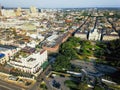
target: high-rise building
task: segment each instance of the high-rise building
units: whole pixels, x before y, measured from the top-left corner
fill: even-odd
[[[0,3],[0,16],[2,16],[1,9],[2,9],[2,5]]]
[[[38,9],[36,7],[32,6],[30,8],[31,13],[37,13],[38,11]]]
[[[1,12],[2,16],[8,17],[12,17],[16,16],[15,13],[15,11],[11,9],[10,10],[2,9]]]
[[[30,8],[30,12],[31,12],[30,16],[34,17],[38,16],[38,9],[36,7],[32,6]]]
[[[20,7],[19,6],[16,10],[16,16],[18,16],[22,15],[22,11]]]
[[[2,9],[2,5],[0,3],[0,9]]]

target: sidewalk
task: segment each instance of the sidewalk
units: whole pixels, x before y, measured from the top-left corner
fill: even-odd
[[[17,81],[13,80],[11,80],[10,81],[9,76],[13,76],[12,75],[0,72],[0,79],[6,82],[17,85],[18,86],[25,89],[32,87],[35,83],[36,81],[35,80],[22,77],[18,76],[18,80]],[[25,83],[27,82],[31,82],[31,85],[30,86],[26,86]],[[23,81],[20,81],[21,80]]]

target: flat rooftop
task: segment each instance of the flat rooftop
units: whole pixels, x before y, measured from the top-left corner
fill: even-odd
[[[12,49],[16,49],[17,47],[16,46],[8,45],[4,45],[0,44],[0,48]]]
[[[83,69],[89,74],[94,76],[98,76],[104,74],[111,74],[117,71],[117,69],[113,67],[106,65],[101,64],[97,64],[93,62],[89,62],[77,60],[72,60],[71,63],[72,64],[79,67]]]
[[[4,57],[5,55],[6,54],[0,53],[0,59]]]

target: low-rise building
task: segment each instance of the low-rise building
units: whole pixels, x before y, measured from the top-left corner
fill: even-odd
[[[47,41],[43,43],[42,48],[49,51],[50,52],[57,52],[59,50],[59,46],[64,42],[72,35],[73,31],[74,30],[68,30],[70,31],[66,32],[62,35],[56,36],[57,35],[51,36],[51,37],[47,39]]]
[[[9,17],[15,17],[16,16],[14,10],[9,10],[3,9],[1,10],[2,16]]]
[[[21,71],[33,74],[35,74],[40,71],[44,69],[41,67],[43,64],[44,63],[47,61],[47,50],[39,49],[41,50],[35,50],[34,48],[26,47],[25,48],[20,51],[21,52],[16,53],[16,55],[12,58],[11,59],[9,63],[7,64],[9,64],[15,68],[16,68]]]
[[[9,58],[4,55],[6,54],[0,53],[0,64],[4,64],[5,62],[9,60]]]
[[[0,45],[0,53],[6,54],[5,55],[6,57],[10,57],[14,55],[14,54],[20,50],[21,49],[14,46],[8,45]]]
[[[107,41],[112,40],[119,39],[118,33],[114,32],[113,33],[105,35],[103,35],[103,41]]]
[[[80,38],[84,40],[87,40],[87,34],[82,32],[78,32],[80,31],[76,32],[74,36]]]
[[[94,29],[90,31],[89,34],[88,39],[91,40],[101,40],[101,32],[100,32],[96,29]]]

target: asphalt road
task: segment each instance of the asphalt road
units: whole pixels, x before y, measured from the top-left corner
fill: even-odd
[[[4,81],[0,80],[0,90],[22,90],[22,88],[13,84],[8,83]]]
[[[85,20],[73,33],[73,35],[79,30],[80,30],[87,21],[89,18],[89,17],[86,19]]]
[[[34,85],[34,86],[26,90],[38,90],[40,83],[44,80],[47,84],[48,89],[51,87],[49,86],[47,80],[46,82],[46,77],[49,73],[51,71],[50,68],[51,70],[51,65],[50,65],[37,77],[37,81]]]

